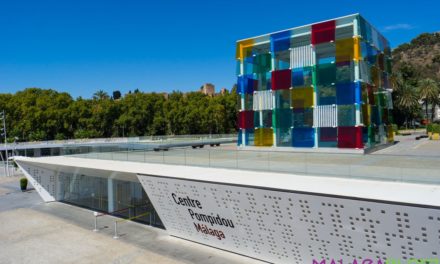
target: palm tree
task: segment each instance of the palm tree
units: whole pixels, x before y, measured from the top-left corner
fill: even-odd
[[[108,99],[109,97],[109,96],[106,92],[102,90],[99,90],[93,94],[93,99],[98,100]]]
[[[439,87],[435,81],[429,78],[426,78],[419,82],[418,87],[419,98],[424,102],[425,107],[426,119],[428,119],[428,104],[431,104],[433,108],[438,101],[439,99],[440,90]],[[433,121],[433,116],[431,116],[431,121]]]
[[[405,118],[406,128],[408,125],[408,115],[412,119],[414,115],[417,111],[419,106],[419,97],[416,88],[408,83],[398,79],[397,77],[394,84],[394,92],[395,98],[394,105],[401,111],[405,114]]]

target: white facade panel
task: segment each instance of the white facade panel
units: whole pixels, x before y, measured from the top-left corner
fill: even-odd
[[[52,170],[50,170],[36,166],[28,164],[23,164],[17,163],[21,170],[40,196],[45,202],[50,202],[55,201],[56,191],[57,178],[56,173]]]
[[[272,110],[273,106],[273,101],[272,94],[270,90],[265,90],[267,91],[256,91],[253,95],[253,109],[254,111],[267,110]]]
[[[277,263],[312,263],[316,260],[320,263],[323,258],[341,260],[345,263],[353,263],[353,259],[379,259],[383,261],[388,258],[409,259],[415,256],[426,258],[434,258],[440,254],[440,208],[427,208],[369,200],[362,200],[345,197],[330,196],[235,185],[144,175],[137,175],[168,231],[172,235],[270,262]]]
[[[335,105],[319,105],[317,106],[316,106],[313,113],[314,115],[313,121],[314,123],[314,127],[336,127],[338,124],[337,106]]]
[[[305,45],[307,46],[296,47],[292,49],[291,56],[291,62],[292,68],[300,68],[309,66],[313,66],[315,63],[315,57],[313,53],[313,47],[310,45]]]

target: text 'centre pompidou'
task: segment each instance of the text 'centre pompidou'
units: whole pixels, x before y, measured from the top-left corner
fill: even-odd
[[[368,148],[393,141],[392,123],[391,77],[391,58],[389,42],[361,16],[357,14],[243,40],[237,42],[237,72],[238,76],[237,91],[240,95],[239,129],[238,144],[242,146],[252,146],[342,148],[354,148],[359,149]]]

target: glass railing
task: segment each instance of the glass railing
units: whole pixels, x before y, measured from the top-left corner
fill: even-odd
[[[179,135],[157,136],[126,137],[102,138],[94,138],[59,140],[39,141],[10,143],[6,145],[6,148],[10,150],[19,147],[23,146],[36,145],[64,145],[87,144],[96,144],[115,143],[113,144],[122,143],[128,143],[132,144],[141,143],[180,142],[185,141],[198,141],[209,140],[228,139],[232,139],[237,140],[237,134],[200,134],[198,135]],[[5,146],[4,145],[0,145],[0,149],[4,150]]]
[[[240,149],[223,149],[207,147],[203,149],[177,148],[166,151],[138,150],[103,152],[94,152],[73,155],[73,157],[152,163],[220,168],[273,172],[320,176],[328,176],[358,179],[369,179],[429,184],[440,184],[440,156],[412,156],[377,154],[366,155],[356,154],[324,153],[246,150]]]

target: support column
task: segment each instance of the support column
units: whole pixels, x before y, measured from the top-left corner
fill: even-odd
[[[353,37],[355,40],[354,45],[353,49],[359,48],[358,47],[359,43],[355,41],[359,39],[358,24],[358,19],[356,16],[353,21]],[[356,82],[360,84],[360,69],[359,62],[358,58],[355,58],[354,63],[354,79],[355,84]],[[360,126],[364,124],[361,123],[361,116],[360,105],[359,103],[355,103],[356,111],[356,115],[355,113],[356,119],[356,126]],[[361,91],[362,87],[360,85],[359,90],[359,96],[361,96]],[[354,54],[356,54],[356,51],[354,51]]]
[[[318,99],[317,96],[317,78],[316,73],[317,75],[316,68],[316,50],[314,45],[310,44],[312,47],[312,60],[313,64],[312,69],[313,97],[314,102],[313,105],[313,111],[316,111],[317,107],[316,108]],[[320,129],[316,126],[313,126],[314,130],[314,148],[318,148],[318,129]]]
[[[108,178],[107,190],[108,200],[108,212],[113,212],[114,210],[114,203],[113,180],[112,178]]]

